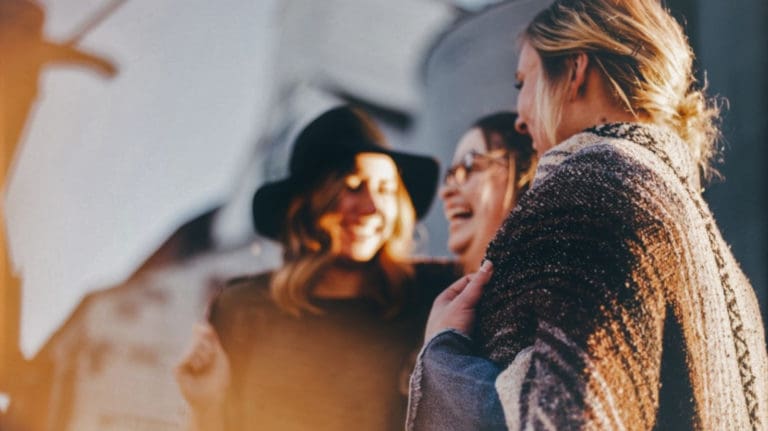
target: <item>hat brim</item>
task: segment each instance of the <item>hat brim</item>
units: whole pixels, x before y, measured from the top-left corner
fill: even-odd
[[[380,152],[389,155],[395,162],[398,167],[400,175],[413,203],[417,219],[421,219],[426,215],[430,208],[437,190],[439,171],[439,164],[436,159],[429,157],[391,151],[378,151]]]
[[[264,184],[255,193],[252,202],[252,211],[254,226],[257,232],[267,237],[278,240],[281,234],[291,200],[298,194],[307,192],[309,185],[305,180],[299,179],[294,175],[281,180]],[[434,158],[404,153],[375,146],[369,148],[362,148],[356,154],[367,152],[381,153],[390,156],[398,168],[403,183],[411,198],[417,219],[423,218],[428,212],[436,193],[439,171],[439,164]]]

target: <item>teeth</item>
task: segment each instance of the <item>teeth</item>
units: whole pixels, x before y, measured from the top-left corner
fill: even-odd
[[[354,225],[349,227],[349,231],[356,235],[364,236],[367,235],[373,235],[377,233],[379,229],[376,225]]]
[[[467,217],[472,215],[472,211],[468,208],[460,207],[456,207],[452,208],[447,209],[447,215],[449,219],[452,219],[456,217]]]
[[[375,232],[375,230],[369,229],[353,229],[353,233],[360,236],[364,236],[373,235]]]

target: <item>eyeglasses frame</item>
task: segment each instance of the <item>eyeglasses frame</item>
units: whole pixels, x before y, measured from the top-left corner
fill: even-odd
[[[487,169],[494,163],[502,164],[505,162],[512,163],[513,154],[509,151],[503,149],[499,149],[484,153],[472,150],[463,155],[460,162],[453,165],[448,168],[443,178],[442,184],[447,186],[452,183],[457,186],[463,186],[468,180],[473,172],[481,172]],[[482,167],[478,166],[478,161],[484,161],[489,163]]]

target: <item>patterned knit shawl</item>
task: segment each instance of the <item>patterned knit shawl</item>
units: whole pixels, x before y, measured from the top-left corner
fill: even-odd
[[[609,124],[585,131],[554,147],[542,157],[532,189],[523,196],[490,245],[486,256],[494,262],[495,271],[478,308],[478,338],[489,358],[508,368],[496,382],[510,429],[667,429],[678,426],[709,430],[768,430],[768,365],[762,321],[754,292],[724,242],[700,191],[696,167],[679,137],[664,129],[640,124]]]

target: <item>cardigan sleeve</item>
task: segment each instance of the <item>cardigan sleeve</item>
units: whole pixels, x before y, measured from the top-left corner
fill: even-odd
[[[505,368],[497,383],[509,429],[649,429],[653,427],[657,402],[663,324],[665,312],[661,281],[666,275],[660,272],[657,259],[668,258],[666,248],[657,246],[669,243],[657,216],[659,206],[645,188],[661,187],[651,173],[613,149],[597,145],[570,156],[526,194],[508,218],[489,247],[487,257],[494,262],[494,274],[478,307],[478,334],[485,354]],[[674,258],[665,263],[674,266]]]

